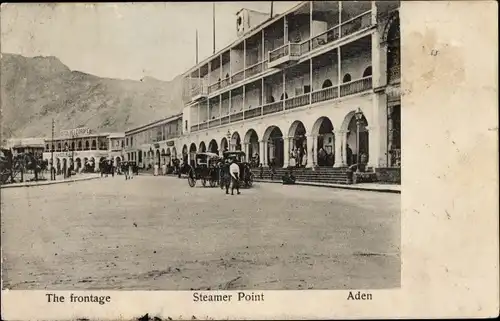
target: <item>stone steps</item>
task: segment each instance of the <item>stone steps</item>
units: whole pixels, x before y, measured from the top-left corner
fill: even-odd
[[[292,172],[295,177],[297,181],[306,182],[322,183],[341,184],[347,184],[347,175],[346,173],[347,169],[345,168],[322,167],[314,170],[307,168],[294,169]],[[286,169],[280,168],[275,170],[275,174],[273,180],[279,181],[284,174],[290,171]],[[267,180],[271,180],[271,174],[270,170],[266,168],[262,174],[262,179]],[[256,168],[257,169],[252,169],[256,179],[260,179],[260,169]]]

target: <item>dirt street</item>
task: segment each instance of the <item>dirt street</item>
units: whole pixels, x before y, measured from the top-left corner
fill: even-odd
[[[226,195],[218,188],[189,187],[187,181],[169,177],[139,176],[127,182],[123,176],[74,183],[2,190],[2,237],[4,288],[66,290],[89,289],[159,290],[254,289],[299,289],[392,288],[400,286],[400,195],[382,193],[260,183],[236,196]]]

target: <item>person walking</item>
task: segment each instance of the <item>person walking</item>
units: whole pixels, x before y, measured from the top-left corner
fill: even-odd
[[[241,194],[239,190],[240,169],[239,166],[233,158],[232,163],[229,168],[230,174],[232,179],[231,194],[232,195],[234,195],[234,189],[236,189],[238,195]],[[227,194],[227,189],[226,192]]]
[[[133,179],[133,165],[134,164],[130,163],[128,165],[128,177],[129,179]]]

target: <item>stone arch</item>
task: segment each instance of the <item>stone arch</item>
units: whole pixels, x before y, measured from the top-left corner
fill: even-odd
[[[204,142],[205,141],[201,141],[199,145],[198,151],[201,152],[206,152],[206,146]]]
[[[351,75],[348,73],[346,73],[343,78],[343,83],[346,83],[351,81],[352,79]]]
[[[263,135],[263,139],[266,144],[265,152],[266,156],[267,165],[271,165],[271,163],[274,159],[274,165],[279,167],[283,166],[284,162],[284,153],[283,134],[281,130],[278,126],[273,125],[268,127],[265,131]]]
[[[230,146],[230,150],[241,150],[241,139],[240,134],[236,131],[232,134],[231,139]]]
[[[96,145],[97,143],[95,139],[93,140],[92,141],[92,145],[91,146],[93,147],[91,147],[94,151],[96,149]]]
[[[162,164],[166,163],[166,152],[164,148],[162,148],[161,151],[160,156],[161,154],[161,161],[160,165],[164,165]]]
[[[218,149],[218,145],[216,140],[214,139],[213,139],[209,142],[208,151],[213,153],[217,153],[219,152]]]
[[[363,78],[367,77],[372,76],[372,66],[369,66],[366,68],[365,69],[362,76]]]
[[[288,131],[289,142],[289,150],[284,152],[289,153],[290,157],[293,155],[295,159],[295,165],[305,165],[305,159],[304,155],[306,155],[307,151],[307,140],[306,138],[307,130],[305,126],[302,121],[296,120],[291,125]]]
[[[259,137],[257,133],[254,129],[250,128],[252,129],[248,129],[244,137],[245,151],[246,154],[248,159],[251,159],[257,155],[259,159],[256,161],[259,162],[260,160],[259,141]]]
[[[195,143],[191,143],[189,151],[189,156],[191,166],[195,166],[195,158],[197,150],[196,144]]]
[[[82,149],[82,141],[78,141],[78,150],[81,151]]]
[[[88,140],[86,140],[85,143],[85,150],[89,150],[90,148],[90,144]]]
[[[227,145],[229,145],[226,137],[223,137],[221,141],[221,150],[224,151],[228,150],[229,146]]]
[[[75,171],[78,172],[79,172],[82,166],[82,163],[80,158],[78,156],[75,160]]]
[[[385,42],[396,39],[400,37],[400,26],[399,15],[397,11],[392,13],[392,14],[388,20],[384,28],[382,39],[383,42]]]
[[[182,152],[182,160],[185,162],[189,161],[188,160],[188,149],[187,145],[183,145]]]
[[[355,164],[359,161],[368,162],[369,154],[369,140],[368,123],[367,119],[364,114],[363,114],[359,123],[360,124],[359,133],[359,141],[357,136],[358,134],[357,121],[355,116],[356,112],[351,110],[345,117],[341,126],[342,131],[347,131],[346,142],[344,147],[346,151],[347,163],[349,165]],[[361,158],[366,157],[364,160]]]
[[[327,79],[323,82],[322,87],[322,89],[332,87],[333,85],[331,81],[332,80]]]
[[[335,136],[333,132],[334,128],[333,123],[328,117],[322,116],[317,119],[314,124],[312,131],[312,135],[316,136],[315,146],[314,151],[313,158],[315,159],[318,166],[333,166],[335,162]]]
[[[280,97],[280,101],[282,101],[288,99],[288,95],[285,91]]]

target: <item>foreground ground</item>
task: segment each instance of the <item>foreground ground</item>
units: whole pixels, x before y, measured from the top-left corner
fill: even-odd
[[[25,188],[6,189],[1,191],[2,213],[3,287],[13,289],[49,289],[58,290],[81,289],[168,290],[213,289],[302,289],[391,288],[400,286],[400,195],[372,192],[260,183],[236,196],[226,195],[218,188],[189,188],[187,181],[169,177],[139,176],[128,182],[122,176],[81,182]]]

